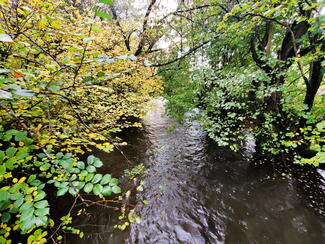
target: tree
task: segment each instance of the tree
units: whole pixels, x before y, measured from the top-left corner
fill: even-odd
[[[106,203],[111,201],[104,196],[118,197],[122,193],[118,180],[109,174],[101,174],[96,171],[103,165],[102,160],[90,154],[94,147],[110,153],[114,148],[120,150],[121,141],[112,135],[124,128],[141,126],[132,118],[141,118],[146,110],[146,102],[150,99],[150,95],[157,94],[161,91],[161,80],[155,76],[155,69],[142,66],[143,61],[128,53],[121,44],[123,39],[112,26],[105,24],[110,17],[105,11],[104,6],[109,5],[111,1],[101,1],[105,5],[96,5],[94,10],[86,9],[79,10],[78,1],[73,1],[77,6],[67,4],[65,1],[16,1],[6,0],[0,2],[0,61],[0,184],[0,208],[1,216],[0,243],[9,243],[17,234],[29,243],[60,242],[62,229],[78,234],[81,238],[84,234],[72,226],[72,214],[77,203],[88,205],[91,201],[85,198],[85,194],[92,193]],[[66,216],[62,216],[61,221],[53,220],[51,198],[72,195],[75,199]]]
[[[240,140],[245,138],[243,131],[249,130],[254,134],[257,145],[256,149],[262,154],[280,155],[281,161],[293,158],[288,155],[299,155],[304,157],[308,155],[309,159],[296,159],[301,162],[317,165],[324,162],[324,150],[321,136],[324,131],[324,118],[321,113],[324,102],[322,96],[316,96],[318,89],[323,81],[324,71],[322,64],[324,60],[324,42],[321,27],[324,18],[318,14],[322,6],[318,2],[300,1],[243,1],[239,3],[224,1],[203,4],[199,1],[189,8],[199,10],[194,14],[191,10],[191,15],[189,22],[194,22],[193,34],[186,37],[188,52],[184,55],[162,64],[170,64],[176,61],[182,62],[183,58],[188,58],[196,60],[199,55],[193,53],[200,49],[205,58],[203,65],[189,72],[190,81],[183,80],[183,88],[187,82],[194,83],[194,90],[190,91],[179,90],[177,84],[173,87],[172,80],[167,82],[168,86],[167,95],[172,98],[176,89],[187,94],[191,94],[193,106],[183,105],[187,107],[199,106],[201,110],[199,119],[212,137],[222,145],[230,145],[234,150],[238,147]],[[196,49],[190,43],[203,38],[203,45]],[[195,25],[198,16],[200,25]],[[178,105],[182,105],[185,101],[180,100]],[[171,102],[170,108],[176,105]]]

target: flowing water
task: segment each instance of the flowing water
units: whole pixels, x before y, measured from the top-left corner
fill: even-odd
[[[267,169],[253,166],[239,153],[234,153],[219,147],[209,140],[198,124],[194,122],[188,122],[183,125],[177,125],[169,118],[164,116],[164,104],[162,100],[157,99],[154,106],[144,120],[144,129],[128,132],[124,139],[130,144],[122,150],[131,161],[144,164],[149,172],[140,178],[146,182],[141,192],[134,190],[134,185],[130,184],[126,187],[133,190],[129,201],[137,204],[136,212],[143,220],[138,224],[132,224],[124,231],[116,230],[112,226],[118,222],[117,217],[120,213],[114,210],[98,206],[89,210],[90,215],[77,217],[76,223],[86,234],[82,240],[69,236],[65,243],[153,243],[157,244],[170,243],[230,243],[253,243],[318,244],[325,243],[324,220],[320,214],[307,207],[300,190],[295,181],[279,177],[273,178],[273,172]],[[96,154],[106,163],[102,172],[111,172],[116,175],[121,175],[124,169],[130,167],[126,159],[119,152],[108,154]],[[146,206],[141,200],[146,200],[150,203]]]

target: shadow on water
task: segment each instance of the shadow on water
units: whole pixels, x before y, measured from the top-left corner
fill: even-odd
[[[136,202],[138,206],[143,206],[141,200],[146,200],[150,203],[145,207],[135,208],[142,220],[140,224],[133,224],[125,231],[115,230],[112,226],[117,223],[119,212],[111,209],[96,207],[89,209],[90,216],[77,216],[75,224],[88,234],[81,240],[70,235],[65,243],[156,243],[160,244],[167,243],[241,243],[262,243],[309,244],[324,243],[325,236],[324,229],[325,225],[322,217],[306,205],[302,198],[306,193],[300,190],[299,183],[292,180],[279,178],[267,178],[274,173],[268,167],[258,167],[253,165],[240,154],[216,146],[195,122],[189,122],[170,130],[174,123],[171,119],[163,116],[164,112],[163,101],[158,99],[144,121],[144,128],[127,132],[122,138],[130,144],[123,148],[124,153],[132,162],[143,163],[150,172],[142,177],[148,183],[144,186],[144,191],[135,193]],[[107,154],[98,152],[97,154],[106,164],[101,170],[119,176],[123,170],[130,167],[124,157],[118,152]]]

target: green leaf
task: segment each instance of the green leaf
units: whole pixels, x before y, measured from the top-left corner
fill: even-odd
[[[24,200],[23,198],[19,198],[21,199],[17,199],[14,203],[13,206],[16,208],[18,208],[23,204]]]
[[[35,175],[30,175],[27,181],[27,183],[30,183],[36,179],[36,175],[34,174]]]
[[[103,3],[111,6],[113,5],[113,0],[99,0],[99,3]]]
[[[25,203],[20,207],[20,211],[26,210],[32,208],[33,204],[34,203],[28,202],[30,203]]]
[[[34,208],[29,208],[21,212],[20,220],[23,221],[30,219],[33,215],[34,211]]]
[[[97,170],[96,169],[94,166],[90,165],[89,164],[86,168],[87,171],[91,173],[93,173]]]
[[[19,142],[20,141],[24,141],[25,140],[27,136],[27,132],[25,131],[21,131],[23,132],[19,132],[15,134],[15,141]]]
[[[100,182],[100,184],[104,185],[108,183],[109,183],[112,178],[110,174],[105,174],[102,178]]]
[[[42,200],[42,201],[37,202],[33,205],[37,208],[44,208],[48,206],[48,201],[46,200]]]
[[[6,150],[6,154],[9,158],[13,157],[17,150],[17,149],[13,147],[10,147]]]
[[[46,195],[47,194],[43,191],[42,191],[38,193],[34,199],[34,201],[39,201],[43,199]]]
[[[97,11],[96,14],[96,16],[110,20],[111,19],[113,18],[108,14],[100,11]]]
[[[82,170],[80,173],[80,175],[84,177],[88,175],[88,171],[86,170]]]
[[[76,196],[79,191],[80,190],[76,188],[78,187],[70,187],[69,189],[69,193],[74,196]]]
[[[9,199],[9,195],[8,191],[4,190],[0,190],[0,201],[5,201]]]
[[[102,166],[103,166],[103,165],[102,161],[98,158],[97,157],[93,164],[94,166],[98,168]]]
[[[45,216],[38,216],[40,217],[36,217],[34,221],[34,223],[38,226],[46,225],[47,223],[48,218]]]
[[[40,216],[44,216],[49,215],[50,208],[39,208],[41,209],[37,209],[35,212],[35,215]]]
[[[90,173],[86,176],[85,181],[87,182],[91,180],[93,180],[91,179],[95,176],[94,175],[93,173]]]
[[[99,184],[96,184],[93,189],[93,193],[96,195],[97,195],[101,194],[103,190],[103,186]]]
[[[108,186],[105,186],[104,188],[103,186],[102,195],[106,196],[110,196],[112,193],[112,188]]]
[[[118,185],[119,181],[118,179],[114,178],[112,178],[109,185],[111,186]]]
[[[27,221],[22,221],[22,222],[20,226],[20,228],[24,231],[26,231],[30,229],[34,226],[35,222],[35,218],[33,215],[32,217],[26,220]]]
[[[93,28],[92,26],[92,31],[98,33],[102,30],[98,27],[96,26],[94,26]]]
[[[5,212],[5,214],[4,212],[1,218],[1,222],[3,223],[7,223],[11,218],[11,216],[9,212]]]
[[[11,194],[10,197],[11,200],[15,200],[19,199],[23,197],[23,194],[21,193],[17,193],[15,194]]]
[[[122,191],[120,187],[118,186],[114,186],[113,185],[112,190],[115,194],[121,193]]]
[[[91,192],[93,188],[93,184],[91,183],[87,183],[84,187],[84,191],[87,193]]]
[[[3,162],[5,156],[5,152],[4,151],[0,151],[0,163]]]
[[[98,183],[102,178],[102,175],[100,174],[96,174],[93,178],[91,182],[94,184]]]
[[[0,175],[1,175],[5,174],[6,170],[6,169],[5,165],[0,165]]]
[[[16,158],[17,160],[21,160],[25,158],[29,155],[27,152],[21,151],[17,153]]]
[[[78,161],[77,166],[79,169],[85,169],[85,163],[81,161]]]
[[[62,196],[66,194],[68,190],[68,188],[63,188],[59,190],[58,189],[57,196]]]
[[[91,155],[89,157],[88,155],[87,162],[90,166],[91,165],[93,164],[96,158],[95,156]]]
[[[13,42],[12,38],[8,35],[6,34],[0,34],[0,42]]]

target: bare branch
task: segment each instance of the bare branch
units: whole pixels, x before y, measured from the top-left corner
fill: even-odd
[[[218,37],[215,37],[211,39],[206,41],[195,47],[190,49],[188,52],[181,56],[177,58],[170,61],[164,63],[160,63],[151,65],[153,67],[159,67],[171,64],[176,62],[184,58],[193,53],[197,50],[206,45]]]

